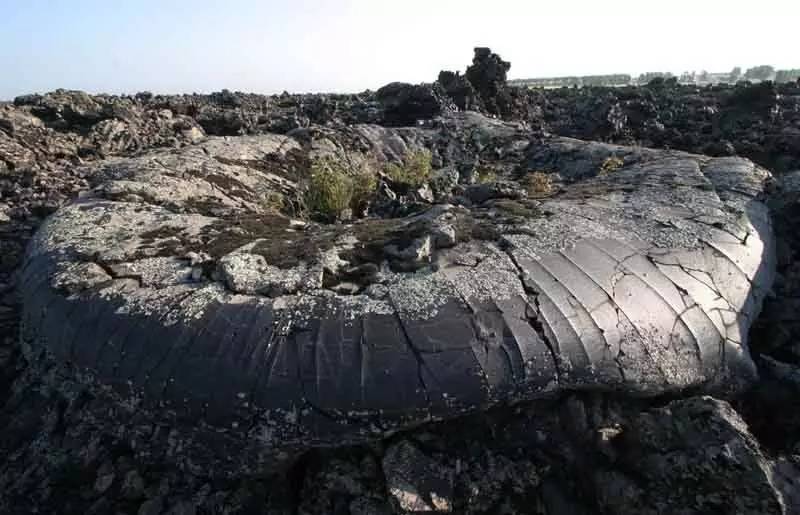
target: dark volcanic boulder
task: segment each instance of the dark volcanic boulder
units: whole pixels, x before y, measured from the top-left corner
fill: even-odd
[[[80,139],[77,135],[60,133],[48,128],[42,120],[28,112],[11,106],[0,106],[0,163],[4,163],[9,169],[19,169],[33,166],[41,162],[54,161],[58,159],[75,159],[79,153]]]
[[[382,465],[391,501],[400,507],[395,513],[448,513],[481,514],[499,512],[492,507],[504,506],[502,513],[559,515],[620,514],[661,514],[668,505],[670,513],[686,514],[729,513],[756,515],[795,513],[797,505],[791,487],[785,489],[781,469],[791,471],[791,463],[770,461],[749,432],[746,424],[727,403],[708,397],[694,397],[643,410],[631,410],[631,402],[621,406],[611,399],[583,401],[574,397],[549,407],[550,411],[519,413],[495,427],[495,432],[480,417],[433,426],[421,444],[413,438],[394,440],[385,452]],[[340,466],[341,470],[358,485],[359,476]]]
[[[738,85],[726,103],[728,107],[746,111],[750,111],[759,114],[767,113],[776,106],[778,98],[778,93],[776,85],[771,80],[753,85],[750,84]]]
[[[466,77],[478,93],[488,111],[496,114],[501,112],[501,106],[508,104],[506,87],[507,73],[512,65],[508,62],[503,60],[488,48],[475,48],[473,63],[466,71]]]
[[[438,77],[437,81],[444,89],[460,110],[465,110],[480,111],[482,107],[480,97],[471,83],[466,76],[460,75],[459,72],[441,71]]]
[[[461,75],[457,72],[441,71],[437,81],[460,110],[470,110],[497,115],[507,120],[524,120],[536,127],[542,127],[542,106],[545,102],[540,93],[524,88],[507,86],[507,73],[510,68],[510,63],[503,60],[487,48],[476,48],[472,65],[468,68],[465,75]]]
[[[400,126],[412,125],[418,120],[431,119],[453,109],[452,103],[439,83],[415,85],[405,83],[395,82],[380,88],[376,93],[376,97],[383,107],[384,111],[384,119],[387,124]]]
[[[65,207],[46,222],[30,245],[21,279],[24,349],[33,366],[49,370],[50,388],[88,391],[88,416],[102,431],[151,435],[147,448],[185,466],[223,474],[259,470],[296,451],[368,441],[430,421],[480,412],[496,405],[533,400],[567,391],[613,391],[625,396],[654,396],[685,391],[737,390],[755,374],[747,346],[747,332],[773,280],[774,252],[769,216],[760,199],[769,173],[745,160],[636,149],[564,139],[534,140],[524,127],[469,114],[445,117],[438,125],[399,129],[366,126],[324,131],[306,146],[280,135],[210,139],[196,146],[104,162],[92,169],[93,193]],[[454,190],[453,204],[432,205],[421,202],[403,218],[370,218],[329,225],[290,219],[264,200],[301,189],[304,159],[340,156],[353,166],[427,148],[458,168],[481,156],[502,155],[506,166],[479,175],[492,186],[471,201]],[[480,148],[482,153],[467,155],[458,148]],[[162,434],[150,429],[162,424],[172,429]]]
[[[32,113],[56,128],[65,129],[73,125],[86,127],[113,116],[111,110],[97,99],[82,91],[72,91],[60,89],[42,96],[29,96],[14,100],[16,105],[30,104]]]
[[[602,505],[611,513],[657,514],[663,512],[665,506],[675,513],[724,513],[763,514],[795,513],[796,506],[786,495],[791,489],[776,481],[775,464],[769,462],[743,420],[728,404],[708,397],[696,397],[686,400],[676,401],[640,414],[613,431],[612,446],[620,449],[614,470],[595,471],[593,475]]]
[[[196,121],[185,115],[177,115],[169,110],[144,110],[135,105],[132,99],[127,97],[92,96],[80,91],[58,90],[43,96],[29,96],[17,98],[14,106],[0,106],[0,160],[18,168],[22,166],[48,167],[58,160],[78,161],[84,158],[130,153],[153,147],[166,146],[177,146],[194,143],[204,138],[205,134]]]
[[[795,83],[722,84],[704,87],[676,84],[667,81],[660,87],[592,87],[539,90],[535,96],[528,91],[527,100],[540,108],[549,130],[556,134],[584,139],[599,140],[650,147],[669,148],[721,156],[735,154],[752,160],[780,174],[800,168],[800,145],[796,144],[796,133],[800,123],[800,90]],[[512,109],[512,117],[525,119],[528,113],[524,110]],[[523,88],[509,88],[513,98],[519,97]]]

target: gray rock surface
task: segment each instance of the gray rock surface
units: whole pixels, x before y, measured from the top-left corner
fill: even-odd
[[[613,452],[614,473],[597,469],[594,474],[602,504],[612,513],[661,513],[665,510],[677,513],[783,513],[790,501],[777,486],[771,465],[739,416],[728,404],[709,398],[693,398],[643,413],[619,427],[612,440],[612,449],[623,449],[622,456]],[[624,470],[632,470],[641,474],[634,480]]]
[[[23,305],[23,348],[29,361],[54,364],[62,382],[85,385],[103,408],[121,410],[113,424],[121,428],[136,421],[175,425],[170,445],[183,449],[172,457],[189,469],[201,458],[221,474],[276,466],[279,456],[317,447],[362,443],[428,422],[482,411],[493,406],[550,397],[568,391],[612,391],[631,396],[653,396],[687,391],[730,392],[744,387],[756,374],[747,349],[747,333],[772,282],[775,254],[768,212],[760,199],[770,174],[741,158],[714,159],[674,152],[633,152],[624,148],[564,139],[536,140],[523,125],[500,122],[469,113],[449,116],[418,128],[394,129],[366,126],[322,131],[308,146],[282,135],[211,139],[186,149],[158,151],[134,158],[109,159],[85,172],[94,187],[90,194],[65,207],[44,224],[29,247],[20,282]],[[303,189],[299,155],[329,155],[352,162],[382,162],[425,147],[432,148],[446,166],[461,166],[478,158],[496,166],[500,176],[486,194],[452,210],[434,206],[400,219],[364,219],[339,225],[297,224],[261,201],[269,194],[291,195]],[[551,156],[562,182],[536,200],[526,198],[530,164]],[[339,269],[369,266],[377,270],[357,289],[337,285]],[[445,224],[458,229],[457,243],[433,247],[435,230]],[[208,254],[207,273],[196,274],[189,253]],[[604,160],[619,153],[625,165],[610,173],[602,172]],[[353,251],[372,248],[377,237],[384,254]],[[309,279],[320,267],[332,280]],[[466,141],[452,136],[473,133]]]

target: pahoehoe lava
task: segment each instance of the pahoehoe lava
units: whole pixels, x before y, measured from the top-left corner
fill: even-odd
[[[412,127],[389,128],[366,124],[324,131],[312,138],[277,135],[214,137],[183,149],[153,151],[138,157],[110,158],[91,166],[92,190],[50,216],[31,242],[19,282],[23,305],[23,347],[29,360],[56,364],[61,373],[106,395],[113,409],[141,419],[172,424],[183,452],[244,471],[268,466],[280,452],[362,442],[425,423],[573,390],[612,391],[631,396],[653,396],[689,390],[707,392],[739,388],[755,374],[747,348],[747,333],[774,278],[775,252],[768,212],[762,200],[770,173],[745,159],[636,148],[538,135],[523,123],[503,122],[475,113],[451,113]],[[272,194],[289,195],[298,190],[297,164],[324,157],[351,163],[388,163],[424,149],[433,153],[436,177],[458,174],[471,154],[496,165],[491,178],[473,185],[450,184],[410,211],[323,224],[300,219],[263,201]],[[524,187],[533,170],[545,170],[552,187],[538,196]],[[611,157],[619,163],[610,170],[603,166]]]

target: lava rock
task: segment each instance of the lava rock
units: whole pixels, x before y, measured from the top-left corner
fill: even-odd
[[[511,67],[510,63],[501,59],[499,55],[492,53],[490,48],[478,47],[475,51],[472,65],[467,68],[465,76],[478,94],[488,112],[495,114],[503,113],[503,108],[509,104],[508,95],[506,91],[507,73]]]
[[[387,490],[402,513],[447,513],[452,512],[453,506],[452,498],[453,494],[453,472],[441,467],[409,442],[401,441],[389,448],[383,458],[382,466],[387,485]]]
[[[414,85],[396,82],[387,85],[379,89],[376,93],[376,97],[383,107],[385,124],[404,126],[415,124],[418,120],[431,119],[453,109],[452,103],[446,93],[438,83],[430,85]]]
[[[636,481],[620,472],[597,471],[595,475],[596,488],[606,509],[618,513],[661,513],[664,506],[670,506],[670,511],[699,514],[712,512],[752,514],[783,513],[783,495],[773,484],[771,466],[740,416],[726,403],[706,397],[674,402],[662,408],[650,410],[630,420],[615,439],[615,446],[623,451],[617,463],[623,470],[635,471]]]
[[[453,101],[460,110],[464,110],[481,111],[483,106],[479,95],[467,77],[462,75],[458,72],[445,71],[441,71],[438,77],[437,81],[444,89],[447,94]]]

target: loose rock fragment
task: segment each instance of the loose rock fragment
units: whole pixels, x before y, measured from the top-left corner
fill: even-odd
[[[407,513],[448,513],[452,511],[453,480],[451,471],[441,467],[437,463],[407,441],[401,441],[388,449],[383,459],[383,468],[388,490],[401,510]]]

